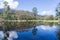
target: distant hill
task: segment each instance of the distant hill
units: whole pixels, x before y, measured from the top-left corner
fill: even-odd
[[[9,13],[14,13],[16,11],[12,9],[11,10],[10,8]],[[3,13],[4,11],[4,9],[0,9],[0,13]]]
[[[3,9],[0,9],[0,13],[3,13]]]
[[[15,10],[11,9],[10,11],[9,9],[9,13],[13,14],[13,16],[14,16],[18,17],[16,18],[20,20],[23,19],[23,20],[26,19],[30,19],[28,20],[33,19],[35,18],[35,17],[33,13],[28,11],[20,10]],[[41,16],[40,15],[36,15],[37,20],[38,18],[39,20]],[[0,13],[3,13],[3,9],[0,9]],[[12,15],[11,15],[11,16],[12,16]]]
[[[28,20],[33,19],[35,18],[35,17],[33,13],[28,11],[21,10],[17,10],[16,12],[15,10],[15,14],[18,18],[19,19],[30,19]],[[39,19],[40,19],[40,15],[36,15],[36,18]]]

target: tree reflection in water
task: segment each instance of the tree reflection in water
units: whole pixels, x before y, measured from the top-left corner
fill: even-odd
[[[32,30],[32,34],[35,35],[37,34],[36,22],[34,22],[34,26]]]
[[[50,22],[45,22],[42,24],[46,25],[50,25],[48,26],[52,27],[54,23],[53,22],[49,23]]]
[[[29,30],[27,30],[33,27],[32,32],[31,32],[33,36],[36,36],[38,30],[38,28],[36,28],[36,26],[42,24],[42,23],[36,23],[36,22],[24,22],[24,23],[8,23],[8,22],[5,22],[5,25],[4,26],[8,27],[9,26],[9,28],[8,29],[7,28],[6,29],[9,30],[11,26],[11,28],[14,30],[17,30],[18,31],[19,30],[22,34],[23,32],[28,32]],[[46,29],[49,29],[49,27],[51,28],[53,28],[53,23],[43,23],[44,25],[43,27],[45,26],[47,27]],[[57,33],[58,40],[60,40],[60,25],[57,25],[59,29],[58,28],[56,33]],[[47,24],[49,27],[46,26]],[[15,26],[17,27],[15,28]],[[8,35],[7,33],[6,33]],[[13,25],[12,24],[13,24]],[[16,26],[17,25],[17,26]],[[13,27],[13,28],[12,28]],[[14,28],[14,29],[13,28]],[[50,29],[51,30],[51,29]],[[10,35],[10,34],[9,35]]]
[[[32,30],[32,34],[35,35],[37,34],[37,28],[34,27]]]
[[[58,37],[58,40],[60,40],[60,31],[59,29],[57,33]]]
[[[57,33],[58,40],[60,40],[60,25],[58,23],[57,28],[58,26]]]

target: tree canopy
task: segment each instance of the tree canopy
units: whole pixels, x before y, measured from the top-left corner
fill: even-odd
[[[57,11],[56,16],[59,16],[60,14],[60,2],[57,6],[56,11],[56,13]]]

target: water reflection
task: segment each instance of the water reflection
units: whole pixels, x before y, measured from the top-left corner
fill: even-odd
[[[42,25],[39,27],[44,30],[52,30],[57,31],[55,30],[57,27],[55,25],[53,26],[52,27],[47,25],[48,26]]]
[[[34,27],[34,26],[43,25],[47,26],[47,25],[51,27],[52,27],[54,23],[50,23],[46,22],[45,23],[41,22],[19,22],[21,23],[17,22],[5,22],[4,25],[2,25],[0,30],[2,30],[2,26],[5,27],[4,29],[7,29],[8,31],[13,30],[17,30],[30,28]],[[37,25],[35,25],[35,24],[36,24]],[[8,28],[6,28],[6,27],[7,27]]]
[[[16,32],[14,31],[10,31],[9,33],[9,37],[6,39],[11,40],[15,39],[13,38],[18,38],[18,36]],[[0,31],[0,40],[3,40],[1,39],[5,40],[7,40],[2,38],[4,38],[4,34],[3,31]]]
[[[58,40],[60,40],[60,28],[57,33],[58,37]]]
[[[58,40],[60,40],[60,25],[58,23],[57,27],[58,27],[56,32],[57,34]]]
[[[16,32],[14,31],[12,31],[8,34],[10,34],[8,40],[13,40],[14,38],[18,38],[18,36]]]
[[[8,37],[8,40],[58,40],[59,39],[60,40],[60,26],[56,24],[56,25],[53,25],[53,23],[25,22],[24,23],[21,22],[21,23],[12,23],[12,24],[10,23],[10,26],[8,25],[7,26],[9,26],[9,37]],[[4,38],[4,34],[3,31],[0,31],[0,39],[2,40]],[[10,27],[10,26],[12,26]],[[12,25],[13,24],[13,25]],[[13,26],[14,25],[14,26]]]
[[[35,25],[32,30],[32,34],[35,35],[37,34],[37,29]]]
[[[0,40],[2,40],[4,36],[4,34],[1,30],[0,32]]]

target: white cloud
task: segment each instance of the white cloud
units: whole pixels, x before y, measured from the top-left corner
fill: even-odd
[[[13,0],[3,0],[9,2],[13,2]]]
[[[47,11],[43,11],[40,13],[38,14],[43,15],[55,15],[54,11],[49,10]]]
[[[0,8],[4,8],[4,6],[3,2],[0,2]]]
[[[6,1],[7,1],[9,6],[10,6],[11,9],[13,9],[17,8],[19,3],[17,2],[19,1],[9,0],[2,0],[4,1],[1,0],[0,3],[0,8],[4,8],[4,6],[3,2]]]

